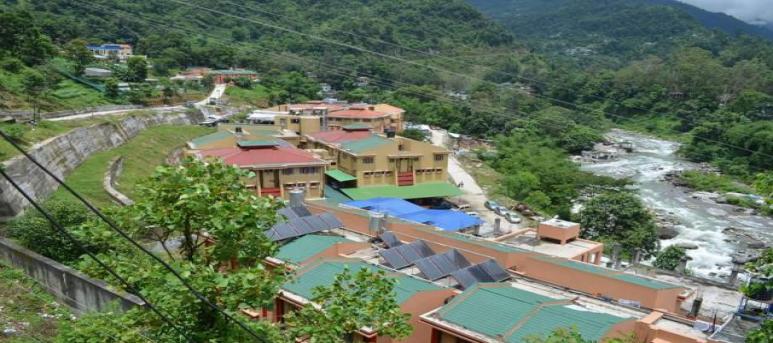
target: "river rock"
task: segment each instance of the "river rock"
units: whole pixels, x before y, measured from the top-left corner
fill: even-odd
[[[661,239],[665,240],[672,239],[678,236],[679,232],[677,229],[672,226],[662,226],[664,227],[659,227],[658,232],[658,237]]]
[[[687,242],[683,242],[675,244],[675,246],[685,249],[690,250],[695,250],[699,248],[700,247],[696,244]]]
[[[767,246],[766,245],[764,242],[758,241],[755,241],[747,243],[747,247],[751,249],[763,249]]]

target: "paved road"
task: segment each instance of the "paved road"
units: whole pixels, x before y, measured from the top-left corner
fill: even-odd
[[[158,106],[160,107],[155,107],[132,109],[126,109],[103,111],[94,112],[90,112],[79,114],[54,118],[45,120],[52,121],[62,121],[80,119],[86,119],[96,117],[104,116],[119,115],[135,111],[151,110],[155,111],[164,112],[175,111],[184,109],[184,106]]]
[[[135,109],[126,109],[103,111],[85,113],[49,119],[51,121],[62,121],[80,119],[86,119],[96,117],[104,116],[119,115],[134,111],[143,110],[149,110],[161,112],[184,110],[184,106],[179,105],[175,106],[163,106]],[[220,99],[223,95],[226,88],[226,84],[217,84],[209,96],[194,104],[197,107],[203,107],[207,105],[210,99]]]
[[[469,203],[474,211],[478,212],[481,218],[489,225],[482,233],[485,233],[492,228],[496,218],[501,218],[501,229],[506,232],[520,229],[521,225],[507,222],[504,218],[487,209],[484,204],[488,199],[485,193],[475,180],[462,166],[453,154],[449,155],[448,171],[452,182],[458,185],[462,183],[461,188],[465,194],[459,197]],[[431,140],[434,145],[447,148],[448,136],[446,130],[435,130],[431,130],[432,135]]]

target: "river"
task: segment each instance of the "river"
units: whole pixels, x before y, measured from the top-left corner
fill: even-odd
[[[620,155],[616,160],[593,163],[582,163],[582,169],[596,174],[619,178],[628,177],[633,181],[644,204],[656,213],[673,221],[678,232],[676,238],[661,241],[662,247],[680,243],[697,245],[697,249],[687,251],[692,260],[688,264],[689,269],[698,276],[717,278],[730,274],[732,255],[749,252],[744,244],[722,231],[729,227],[740,229],[771,246],[773,239],[773,219],[763,216],[741,213],[736,206],[720,204],[706,198],[693,198],[691,190],[676,186],[663,178],[668,172],[695,169],[699,166],[675,155],[680,144],[620,130],[613,130],[606,135],[609,140],[615,142],[628,141],[633,144],[633,153]]]

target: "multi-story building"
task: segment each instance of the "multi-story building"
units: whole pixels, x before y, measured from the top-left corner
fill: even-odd
[[[194,156],[204,159],[209,158],[218,158],[229,164],[252,171],[255,175],[253,179],[244,180],[248,188],[254,189],[255,193],[261,196],[271,196],[289,198],[289,190],[296,188],[305,189],[307,199],[321,198],[323,194],[324,175],[327,163],[312,153],[299,149],[281,140],[263,140],[245,141],[237,141],[236,147],[191,151]]]
[[[448,176],[447,168],[449,151],[431,144],[393,135],[385,136],[371,132],[367,126],[348,125],[337,131],[328,131],[305,135],[305,147],[319,153],[337,171],[328,173],[332,180],[346,195],[355,200],[368,199],[376,197],[391,197],[409,199],[440,197],[459,195],[458,190],[447,182]]]
[[[310,101],[305,103],[280,105],[268,110],[284,112],[288,114],[276,116],[275,125],[296,131],[300,134],[307,134],[331,130],[340,130],[349,125],[363,125],[378,133],[393,132],[401,132],[404,128],[404,110],[388,104],[352,104],[341,102]]]
[[[270,126],[243,124],[224,124],[222,123],[217,126],[217,132],[207,135],[195,138],[187,143],[187,147],[189,151],[198,150],[219,149],[236,147],[238,141],[259,141],[282,140],[294,146],[298,146],[300,142],[300,137],[292,131],[286,130],[280,130]]]
[[[250,80],[254,81],[258,79],[258,73],[254,71],[246,69],[236,68],[232,68],[234,69],[215,70],[210,71],[209,73],[213,78],[213,82],[217,84],[222,84],[227,83],[239,78],[246,78]]]
[[[127,44],[119,44],[107,43],[99,45],[94,44],[90,44],[86,46],[88,50],[92,52],[96,58],[101,59],[116,59],[120,61],[125,62],[133,53],[133,49],[131,45]]]

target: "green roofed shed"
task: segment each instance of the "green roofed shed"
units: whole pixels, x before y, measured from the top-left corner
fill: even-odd
[[[319,263],[309,265],[297,271],[296,278],[292,281],[285,283],[282,287],[282,289],[307,299],[313,298],[313,289],[320,286],[323,287],[331,285],[334,281],[337,275],[341,274],[347,267],[353,274],[361,269],[367,269],[373,271],[383,270],[391,277],[396,278],[395,289],[396,300],[398,304],[402,304],[414,295],[424,291],[441,290],[442,288],[429,282],[417,279],[407,275],[401,274],[391,274],[386,270],[377,266],[356,260],[347,261],[335,260],[323,260]]]
[[[275,257],[284,261],[296,264],[299,264],[320,253],[340,242],[350,242],[345,238],[338,236],[310,235],[306,235],[282,246]]]
[[[353,181],[357,178],[353,176],[342,171],[337,169],[332,169],[334,170],[329,170],[325,173],[328,177],[329,176],[337,181],[342,182]]]
[[[438,311],[438,319],[463,327],[468,330],[494,338],[500,337],[507,343],[523,342],[525,338],[532,336],[543,336],[558,328],[576,327],[582,337],[591,341],[600,341],[615,325],[627,319],[585,309],[575,309],[569,300],[552,298],[513,287],[507,284],[480,284],[473,288],[469,289]]]
[[[342,192],[354,200],[365,200],[380,197],[407,199],[416,199],[436,197],[450,197],[462,195],[464,193],[455,186],[445,182],[440,182],[436,183],[422,183],[410,186],[397,186],[393,185],[381,186],[373,186],[342,189]]]

